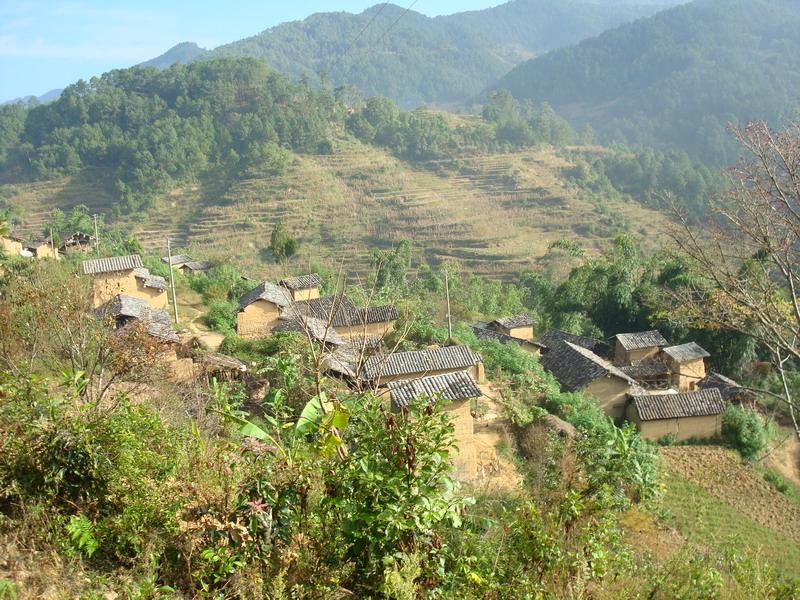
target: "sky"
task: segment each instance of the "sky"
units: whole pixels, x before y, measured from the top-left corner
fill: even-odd
[[[206,49],[249,36],[286,21],[302,19],[316,12],[343,11],[360,12],[381,0],[261,0],[140,0],[129,2],[93,0],[57,1],[35,0],[0,0],[0,101],[31,95],[39,96],[55,88],[61,88],[80,79],[86,79],[114,68],[123,68],[154,58],[179,42],[192,41]],[[500,4],[503,0],[416,0],[412,10],[431,16],[478,9]],[[395,4],[408,7],[413,0],[394,0]]]

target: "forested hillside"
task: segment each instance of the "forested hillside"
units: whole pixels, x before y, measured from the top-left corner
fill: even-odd
[[[577,125],[589,123],[606,138],[659,147],[677,147],[717,164],[730,163],[736,156],[735,146],[723,130],[728,122],[742,124],[753,119],[766,119],[779,124],[794,115],[800,76],[800,5],[790,0],[699,0],[617,28],[570,48],[560,49],[520,65],[501,80],[495,87],[508,89],[518,98],[550,103]]]
[[[542,0],[516,0],[494,8],[434,18],[391,4],[377,5],[357,15],[343,12],[315,14],[302,21],[282,24],[254,36],[216,48],[208,56],[251,56],[265,59],[271,67],[295,79],[305,77],[317,82],[321,74],[335,85],[348,84],[357,86],[365,95],[386,95],[407,108],[423,103],[461,103],[470,99],[520,61],[542,51],[577,42],[623,22],[655,12],[657,7],[622,3],[600,6],[585,2]]]

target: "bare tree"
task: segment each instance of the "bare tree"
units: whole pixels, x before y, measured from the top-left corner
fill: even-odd
[[[696,278],[695,283],[683,286],[673,293],[673,314],[688,325],[734,331],[749,336],[772,356],[772,363],[782,382],[780,393],[765,391],[786,404],[799,439],[798,411],[800,407],[787,382],[787,377],[800,360],[800,304],[797,293],[800,286],[800,137],[800,125],[795,124],[784,132],[775,132],[765,122],[755,122],[733,132],[748,156],[730,170],[731,186],[728,191],[710,199],[709,213],[703,225],[698,227],[677,210],[678,226],[673,233],[677,245],[688,256]]]

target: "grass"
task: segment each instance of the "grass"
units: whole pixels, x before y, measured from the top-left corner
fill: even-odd
[[[780,474],[776,471],[771,469],[765,469],[763,472],[763,478],[778,491],[782,494],[796,503],[800,504],[800,487]]]
[[[668,523],[676,528],[689,542],[714,549],[722,552],[727,545],[733,542],[740,546],[744,546],[757,553],[784,575],[788,577],[800,577],[800,544],[752,520],[745,514],[736,510],[698,486],[691,484],[675,474],[668,474],[664,480],[666,491],[662,501],[662,507]]]

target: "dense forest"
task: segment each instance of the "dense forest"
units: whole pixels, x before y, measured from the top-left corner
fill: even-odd
[[[661,148],[682,148],[694,157],[716,164],[729,164],[737,159],[736,147],[724,129],[728,123],[743,124],[752,119],[766,119],[778,125],[793,116],[797,101],[800,7],[790,0],[699,0],[620,27],[569,48],[561,49],[522,64],[499,81],[495,87],[509,89],[516,97],[549,103],[578,126],[589,123],[606,139]]]
[[[477,95],[480,91],[521,61],[543,51],[573,43],[597,34],[615,25],[655,12],[656,7],[616,2],[603,6],[587,2],[540,0],[516,0],[493,8],[434,18],[391,4],[377,5],[357,15],[342,12],[315,14],[300,22],[285,23],[248,38],[218,47],[206,55],[212,57],[251,56],[264,59],[273,68],[295,79],[305,78],[317,82],[321,76],[336,85],[347,84],[356,86],[369,96],[378,95],[389,97],[405,108],[425,103],[462,103]]]

